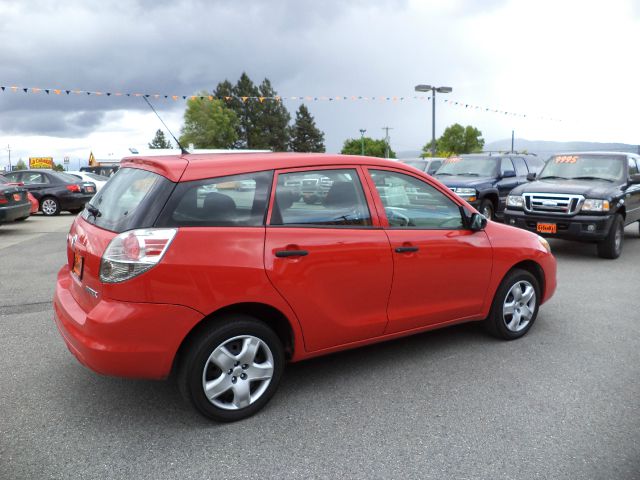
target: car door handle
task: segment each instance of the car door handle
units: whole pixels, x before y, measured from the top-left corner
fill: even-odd
[[[419,247],[413,246],[407,246],[403,247],[399,247],[395,248],[395,252],[398,253],[406,253],[415,252],[419,251]]]
[[[275,252],[275,256],[281,258],[297,256],[307,256],[309,252],[305,250],[281,250]]]

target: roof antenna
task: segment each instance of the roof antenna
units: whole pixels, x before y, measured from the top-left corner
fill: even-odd
[[[147,97],[143,95],[142,97],[146,102],[155,114],[175,141],[181,151],[181,154],[185,155],[190,153],[183,147],[159,115],[155,109],[149,101]]]

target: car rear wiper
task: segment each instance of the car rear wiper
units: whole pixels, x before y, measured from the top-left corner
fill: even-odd
[[[99,209],[95,206],[89,203],[87,203],[86,206],[86,208],[93,217],[96,218],[101,216],[101,213]]]
[[[464,173],[460,173],[457,175],[466,176],[480,176],[480,174],[476,173],[466,172]]]
[[[575,180],[578,179],[583,180],[581,179],[588,180],[603,180],[611,182],[615,181],[614,180],[607,178],[592,176],[580,176],[576,177],[572,177],[571,180]]]
[[[455,174],[443,172],[444,173],[437,173],[436,171],[436,175],[438,176],[442,176],[446,175],[451,176],[455,175]]]

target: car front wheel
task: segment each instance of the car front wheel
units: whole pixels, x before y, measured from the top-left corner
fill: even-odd
[[[490,333],[497,337],[509,340],[519,338],[526,334],[533,324],[537,316],[540,297],[540,288],[536,277],[526,270],[514,269],[505,276],[496,293],[489,316],[485,321],[485,326]]]
[[[481,203],[479,208],[479,212],[489,220],[492,220],[495,214],[494,209],[493,203],[488,199],[484,199]]]
[[[284,356],[282,344],[279,338],[267,325],[252,317],[241,315],[235,315],[221,319],[203,332],[190,344],[178,370],[178,382],[181,393],[199,412],[210,419],[226,422],[244,419],[254,414],[266,405],[277,389],[284,367]]]
[[[603,241],[597,244],[597,253],[600,258],[615,259],[619,257],[622,251],[624,236],[624,223],[623,218],[620,214],[616,214],[613,221],[609,232]]]

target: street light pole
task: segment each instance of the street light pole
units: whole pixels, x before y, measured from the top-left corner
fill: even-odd
[[[415,92],[431,92],[432,110],[432,131],[431,154],[434,158],[436,153],[435,130],[436,126],[435,118],[435,114],[436,92],[443,93],[448,93],[452,92],[452,88],[444,86],[438,87],[427,85],[420,84],[415,86]]]
[[[364,156],[364,135],[366,131],[366,129],[360,129],[361,139],[361,155]]]
[[[8,145],[7,147],[8,153],[9,169],[10,173],[12,171],[11,158],[11,152],[10,145]]]

